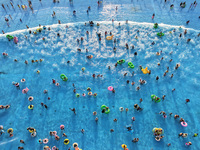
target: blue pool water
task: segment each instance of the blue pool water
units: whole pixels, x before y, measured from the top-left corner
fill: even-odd
[[[186,22],[180,17],[181,13],[177,5],[173,10],[177,12],[177,16],[171,16],[166,14],[169,10],[157,9],[161,4],[165,9],[169,3],[165,4],[158,1],[145,1],[141,2],[133,1],[104,1],[99,8],[95,2],[82,3],[83,1],[74,2],[72,7],[68,1],[62,1],[58,4],[46,3],[42,2],[42,5],[35,0],[32,5],[36,8],[34,16],[30,11],[11,10],[17,16],[10,23],[10,29],[6,23],[0,25],[9,34],[18,37],[20,43],[16,44],[7,40],[4,35],[0,35],[0,51],[8,53],[9,57],[1,56],[0,61],[1,67],[0,71],[6,74],[0,74],[1,83],[0,88],[0,105],[12,104],[9,110],[0,110],[0,120],[6,131],[9,127],[14,129],[14,136],[10,138],[8,132],[0,136],[0,150],[13,150],[22,145],[26,150],[43,149],[44,144],[38,144],[37,139],[49,138],[48,146],[56,146],[60,149],[68,149],[76,141],[83,150],[102,150],[111,149],[115,150],[122,149],[120,144],[126,144],[130,150],[134,149],[145,150],[152,149],[156,150],[169,149],[166,144],[171,143],[170,149],[197,149],[200,145],[197,138],[192,137],[194,133],[199,133],[199,116],[199,82],[200,66],[198,61],[200,48],[197,25],[191,21],[187,29],[188,33],[184,36],[185,27],[178,28]],[[51,27],[51,31],[44,30],[36,35],[28,33],[24,26],[28,24],[32,31],[36,30],[39,23],[47,27]],[[152,131],[153,127],[161,127],[164,131],[164,138],[159,142],[155,141]],[[98,93],[97,97],[89,96],[77,98],[73,91],[73,82],[78,94],[88,93],[87,87],[91,88],[93,93]],[[159,29],[153,29],[153,23],[139,23],[143,21],[152,22],[150,13],[153,9],[157,11],[155,21],[159,23]],[[119,42],[115,43],[105,40],[104,31],[111,32]],[[60,129],[61,124],[65,125],[65,132],[71,143],[67,146],[63,144],[64,138]],[[151,93],[159,96],[166,95],[165,100],[158,103],[151,102]],[[188,127],[182,127],[179,121],[172,117],[177,113],[188,122]],[[26,128],[30,126],[37,130],[37,136],[32,138]],[[57,131],[61,139],[56,141],[49,135],[49,131]],[[110,108],[110,114],[102,114],[100,106],[104,104]],[[138,66],[148,67],[151,71],[151,75],[143,74]],[[95,20],[94,28],[84,24],[87,20]],[[138,112],[132,106],[137,103],[142,107],[144,111]],[[129,134],[124,126],[132,124],[133,133]],[[89,4],[91,8],[91,16],[83,15]],[[125,59],[125,63],[114,68],[115,63],[121,59]],[[179,132],[188,133],[188,138],[178,138]],[[67,82],[61,81],[60,76],[63,72],[68,78]],[[124,48],[126,43],[136,46],[134,50]],[[108,86],[112,86],[117,90],[115,94],[107,90]],[[20,90],[12,85],[13,80],[20,83]],[[166,119],[159,115],[159,111],[164,111],[168,114]],[[127,62],[131,61],[135,65],[134,69],[128,68]],[[96,32],[102,32],[102,39],[99,43]],[[143,85],[138,84],[140,77],[148,82]],[[129,108],[128,112],[120,112],[118,107]],[[72,10],[80,8],[75,18],[72,14]],[[53,19],[50,15],[55,8],[57,17]],[[160,39],[156,34],[161,31],[166,34]],[[57,88],[52,82],[52,78],[61,84]],[[28,94],[22,94],[22,88],[29,88]],[[104,77],[93,78],[92,74],[102,74]],[[185,147],[185,143],[189,141],[193,142],[191,147]],[[56,25],[58,19],[68,24]],[[132,138],[139,138],[139,143],[132,143]],[[32,59],[36,60],[43,59],[43,62],[31,63]],[[163,73],[167,70],[169,65],[169,73],[163,78]],[[30,104],[34,104],[34,110],[27,109]],[[178,62],[181,66],[177,70],[173,69]],[[2,18],[9,14],[1,10]],[[77,43],[76,39],[80,38],[84,38],[83,42]],[[27,101],[29,96],[35,97],[32,102]],[[93,55],[93,59],[87,60],[86,55]],[[76,115],[68,108],[76,108]],[[41,106],[41,102],[47,105],[48,110]],[[20,138],[24,140],[26,145],[19,143]],[[189,6],[182,13],[192,14],[192,12],[187,13]],[[130,121],[133,116],[137,118],[135,122]],[[161,55],[157,57],[156,52],[162,51]],[[115,5],[118,5],[118,12],[115,12]],[[97,116],[92,115],[93,111],[97,111]],[[100,118],[97,124],[95,121],[95,117]],[[27,80],[23,83],[19,82],[23,78]],[[80,71],[82,67],[86,68],[85,72]],[[185,104],[187,98],[192,102]],[[112,51],[114,46],[117,48],[116,52]],[[136,86],[140,86],[140,91],[136,90]],[[86,130],[84,134],[80,133],[82,129]],[[164,14],[165,19],[157,14]],[[23,62],[28,59],[28,66]],[[112,17],[118,21],[111,22]],[[126,24],[125,19],[132,20]],[[23,21],[22,25],[19,21],[20,17]],[[192,38],[190,42],[186,42],[188,38]],[[114,133],[110,133],[110,129],[114,129]],[[157,81],[155,80],[157,76],[161,78]],[[128,10],[133,9],[132,15]],[[42,93],[46,88],[47,94]],[[176,28],[176,32],[169,32]],[[77,48],[83,50],[78,53]],[[137,20],[133,14],[138,15]],[[88,30],[90,35],[85,35]],[[40,69],[40,74],[35,73]],[[135,85],[130,85],[133,80]],[[173,113],[171,118],[168,113]],[[149,10],[144,9],[148,5]],[[145,19],[149,15],[149,21]],[[154,41],[156,45],[150,45]],[[132,71],[136,72],[132,77]],[[98,21],[99,27],[95,26]],[[183,34],[180,39],[179,33]],[[134,52],[139,54],[135,57]],[[179,1],[173,3],[178,5]],[[173,79],[169,77],[174,74]],[[194,9],[193,14],[198,10]],[[120,21],[121,26],[117,26]],[[45,42],[41,39],[45,37]],[[14,62],[15,58],[19,62]],[[108,66],[112,67],[108,71]],[[128,73],[125,78],[124,73]],[[144,100],[140,103],[140,98]],[[117,122],[112,121],[117,118]],[[58,32],[61,36],[57,37]],[[170,58],[174,61],[169,62]],[[173,87],[176,91],[172,92]],[[130,83],[126,84],[128,79]],[[28,39],[23,36],[27,35]],[[115,14],[112,16],[107,14]]]

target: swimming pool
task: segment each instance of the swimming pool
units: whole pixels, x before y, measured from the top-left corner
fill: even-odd
[[[51,25],[51,31],[44,30],[36,35],[28,33],[28,30],[20,30],[9,34],[18,37],[19,43],[15,44],[11,41],[9,42],[4,35],[0,35],[1,52],[7,52],[10,57],[5,57],[1,56],[0,62],[1,66],[1,94],[0,105],[12,104],[8,110],[1,110],[1,123],[5,129],[14,128],[14,135],[11,139],[7,133],[3,134],[0,138],[1,149],[16,149],[19,145],[29,150],[36,149],[42,149],[44,144],[36,143],[38,139],[50,138],[47,145],[52,146],[56,145],[60,149],[68,149],[74,142],[78,143],[80,148],[89,150],[98,149],[122,149],[120,144],[126,144],[129,149],[168,149],[167,144],[171,142],[171,148],[176,149],[186,149],[185,142],[191,141],[192,145],[189,149],[198,149],[199,145],[198,138],[192,137],[194,133],[198,133],[199,123],[198,115],[199,79],[199,71],[200,67],[198,63],[199,55],[199,39],[196,34],[200,31],[188,28],[188,33],[180,38],[179,34],[184,32],[185,28],[183,27],[160,24],[158,29],[153,29],[153,24],[149,23],[128,22],[120,21],[121,25],[118,25],[119,21],[94,21],[95,25],[92,27],[82,22],[71,23],[59,25]],[[160,127],[164,129],[164,138],[159,142],[155,141],[152,131],[153,127]],[[61,136],[63,132],[59,129],[61,124],[65,125],[65,131],[71,143],[67,146],[62,143],[65,138]],[[159,96],[166,95],[165,100],[158,103],[151,102],[151,93]],[[179,121],[173,118],[174,114],[178,114],[185,119],[188,124],[187,128],[182,127]],[[105,40],[104,31],[112,32],[118,43]],[[61,139],[55,142],[54,138],[49,136],[49,131],[56,130]],[[37,136],[32,138],[26,128],[30,126],[37,130]],[[151,75],[143,74],[139,68],[139,64],[151,70]],[[101,106],[104,104],[110,108],[110,114],[101,114]],[[73,91],[73,83],[75,84],[76,92],[80,94],[86,93],[86,96],[77,98]],[[91,88],[93,93],[98,93],[97,97],[88,96],[87,87]],[[142,107],[144,111],[138,112],[132,106],[137,103]],[[124,126],[132,124],[133,133],[129,134]],[[114,68],[115,63],[121,59],[125,59],[125,63]],[[60,76],[63,72],[68,78],[67,82],[61,81]],[[187,138],[177,138],[180,132],[189,134]],[[136,46],[133,50],[125,48],[125,43]],[[160,111],[164,111],[168,114],[166,120],[159,114]],[[135,65],[135,69],[127,68],[129,60]],[[96,32],[102,32],[102,39],[99,43]],[[128,112],[120,112],[118,107],[129,108]],[[144,79],[147,83],[141,86],[138,82],[140,78]],[[60,88],[51,83],[53,78],[60,84]],[[12,83],[14,81],[20,83],[20,90],[15,87]],[[116,93],[108,91],[108,86],[114,86]],[[22,89],[29,87],[28,94],[22,94]],[[163,73],[167,70],[167,65],[170,68],[167,76],[163,77]],[[140,139],[138,143],[132,143],[131,140],[138,137]],[[156,35],[160,31],[166,34],[161,38]],[[43,59],[43,62],[39,62],[31,63],[31,59],[36,60]],[[92,74],[102,74],[104,77],[97,77],[93,78]],[[34,104],[34,109],[29,111],[28,107],[29,104]],[[42,102],[47,105],[49,109],[46,109],[39,104]],[[181,66],[177,70],[173,69],[178,62]],[[27,101],[29,96],[33,96],[34,100],[31,102]],[[31,30],[33,31],[37,29],[34,21]],[[19,139],[24,139],[26,145],[20,144]],[[68,108],[76,108],[76,115]],[[44,23],[46,27],[56,21]],[[93,59],[86,59],[87,55],[93,55]],[[162,50],[161,56],[157,56],[155,53]],[[191,103],[185,104],[187,98],[191,100]],[[135,122],[130,121],[133,116],[137,119]],[[83,42],[76,43],[82,37],[84,38]],[[19,82],[23,78],[27,80],[23,83]],[[93,111],[97,111],[97,116],[93,116]],[[138,85],[141,89],[139,91],[135,90]],[[98,124],[95,121],[95,117],[99,118]],[[187,43],[187,38],[191,38],[191,42]],[[83,73],[81,69],[83,67],[87,68]],[[49,92],[46,94],[42,93],[45,89]],[[116,52],[113,51],[113,46],[117,48]],[[81,52],[77,52],[77,48],[81,48]],[[141,104],[139,98],[143,98],[143,102]],[[110,129],[114,129],[114,133],[110,133]],[[101,23],[98,28],[95,23]],[[161,78],[156,82],[156,76]],[[81,129],[85,130],[84,134],[81,133]],[[170,78],[171,74],[174,74],[174,78]],[[11,27],[10,32],[16,29]],[[28,64],[23,63],[28,59]],[[40,69],[40,74],[35,73]],[[133,80],[135,85],[130,85]],[[89,31],[89,35],[86,35],[86,31]],[[57,37],[57,33],[60,33],[60,37]],[[133,54],[137,51],[137,57]],[[172,118],[168,115],[172,112]],[[173,87],[177,90],[172,92]],[[176,28],[176,32],[171,31]],[[25,34],[29,39],[25,39]],[[14,62],[15,58],[19,62]],[[111,66],[110,71],[107,66]],[[125,78],[124,73],[128,73]],[[117,118],[117,122],[112,121]],[[170,58],[174,61],[169,62]],[[45,40],[41,39],[45,36]],[[150,44],[154,41],[154,45]],[[161,57],[165,58],[161,61]]]

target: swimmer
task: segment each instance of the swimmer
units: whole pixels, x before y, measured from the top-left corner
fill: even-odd
[[[191,142],[187,142],[186,145],[189,146],[193,144]]]
[[[139,141],[139,138],[135,138],[131,141],[135,143]]]
[[[164,100],[166,96],[167,95],[163,95],[162,98]]]
[[[133,123],[136,119],[134,118],[136,117],[133,117],[131,119]]]
[[[135,83],[133,80],[131,84],[132,84],[132,87]]]
[[[139,85],[136,89],[136,90],[140,90],[140,89]]]
[[[176,91],[175,90],[175,89],[176,88],[172,89],[172,92]]]
[[[43,90],[44,94],[48,93],[48,90],[44,90],[44,92]]]
[[[7,105],[3,108],[8,109],[10,108],[10,105]]]
[[[129,84],[129,80],[127,80],[127,84]]]
[[[156,55],[160,55],[160,53],[158,52],[156,52]]]
[[[172,73],[171,78],[173,78],[173,74]]]
[[[93,58],[93,55],[85,56],[89,59]]]
[[[126,113],[130,110],[127,108],[125,108]]]
[[[140,97],[140,104],[143,100],[142,97],[141,99]]]
[[[97,115],[97,112],[95,111],[94,110],[93,115]]]
[[[111,134],[113,131],[114,133],[114,129],[110,129]]]
[[[23,140],[20,140],[20,143],[26,144],[25,143]]]
[[[22,147],[18,147],[18,150],[24,150],[24,148]]]
[[[75,108],[71,109],[70,107],[70,110],[74,112],[75,116],[76,114],[76,109]]]
[[[175,119],[179,118],[179,115],[175,115],[174,117]]]
[[[98,117],[96,117],[95,120],[96,124],[98,121]]]
[[[116,118],[112,121],[117,122],[117,119]]]
[[[159,80],[159,77],[157,75],[156,80]]]
[[[191,39],[187,39],[187,43],[191,41]]]
[[[68,136],[64,133],[63,132],[62,137],[66,137]]]
[[[55,137],[55,141],[56,139],[57,141],[61,139],[60,138],[57,134]]]
[[[181,116],[180,121],[181,122],[185,122],[185,121]]]
[[[85,130],[83,129],[81,129],[82,134],[84,134]]]
[[[187,99],[184,101],[186,101],[185,105],[186,104],[191,101],[189,100],[191,99]]]

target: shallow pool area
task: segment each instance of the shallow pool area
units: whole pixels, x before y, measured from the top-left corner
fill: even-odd
[[[67,4],[65,12],[71,12],[74,8],[89,6],[84,3],[73,2],[73,7],[69,6],[69,2],[60,0],[59,4],[46,4],[33,1],[39,13],[44,14],[44,16],[38,16],[35,10],[35,15],[43,22],[32,21],[32,16],[23,25],[29,22],[29,30],[20,25],[18,26],[10,21],[11,27],[6,27],[6,24],[0,25],[5,30],[7,34],[0,34],[0,50],[9,56],[1,55],[0,60],[0,105],[10,105],[9,109],[0,109],[0,125],[3,125],[4,131],[0,137],[0,150],[13,150],[20,146],[27,150],[38,150],[48,146],[52,149],[54,145],[61,150],[73,148],[73,143],[78,143],[79,150],[105,150],[110,149],[115,150],[124,149],[121,145],[126,143],[128,150],[166,150],[171,149],[176,150],[189,149],[196,150],[200,146],[198,136],[193,138],[194,134],[199,132],[200,122],[198,115],[199,111],[200,83],[199,79],[200,73],[199,57],[200,39],[196,24],[192,27],[180,25],[181,21],[172,25],[168,22],[158,21],[158,28],[154,28],[155,22],[136,20],[132,21],[130,13],[127,20],[120,13],[114,15],[115,21],[111,21],[112,16],[107,16],[109,10],[113,15],[116,4],[121,11],[128,14],[126,8],[130,8],[129,3],[140,6],[131,10],[140,13],[145,5],[134,1],[122,1],[103,1],[97,10],[91,7],[91,11],[103,10],[98,17],[94,13],[93,20],[94,24],[90,25],[88,21],[92,18],[68,16],[57,25],[59,10],[55,19],[47,17],[45,23],[45,10]],[[159,142],[155,140],[155,134],[151,131],[155,128],[163,128],[163,137]],[[36,136],[31,138],[31,133],[26,129],[32,126],[36,131]],[[8,40],[7,35],[19,38],[17,44]],[[55,140],[55,136],[50,136],[49,131],[56,131],[61,140]],[[155,102],[151,97],[152,93],[160,98],[160,102]],[[109,107],[109,113],[102,113],[102,105]],[[37,140],[48,138],[48,144],[40,144]],[[140,67],[144,68],[148,67],[151,73],[144,74]],[[13,137],[9,136],[7,132],[9,128],[13,128]],[[186,121],[187,127],[183,126],[180,121],[181,117]],[[61,79],[61,74],[67,75],[67,82]],[[187,133],[188,137],[178,137],[179,133]],[[143,109],[139,111],[134,108],[135,103]],[[63,144],[65,139],[70,140],[68,145]],[[131,142],[135,138],[140,138],[137,143]],[[186,142],[192,142],[191,146],[185,146]],[[157,6],[155,1],[148,2],[153,5]],[[131,126],[131,132],[127,131],[127,126]],[[145,80],[144,84],[140,84],[140,79]],[[150,11],[146,10],[146,12],[139,15],[140,17]],[[64,130],[60,129],[61,124],[65,126]],[[107,89],[110,85],[115,91]],[[179,115],[180,117],[175,120],[174,115]],[[22,138],[26,144],[19,143]],[[133,68],[129,67],[129,62],[133,64]],[[167,115],[160,114],[163,110]],[[92,6],[97,4],[87,2]],[[71,109],[75,108],[76,115]],[[186,103],[186,98],[191,101]],[[35,106],[30,110],[30,105]],[[102,13],[106,19],[102,19]],[[68,137],[62,137],[63,133]],[[28,10],[24,15],[28,15]],[[131,120],[135,116],[135,121]],[[158,35],[162,32],[163,36]],[[32,96],[33,100],[28,99]],[[179,67],[175,68],[178,63]],[[30,89],[25,92],[26,88]]]

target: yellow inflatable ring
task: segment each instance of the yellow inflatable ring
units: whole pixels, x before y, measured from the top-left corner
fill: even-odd
[[[10,127],[7,131],[7,133],[13,133],[13,129],[11,128]]]
[[[68,140],[70,139],[65,139],[64,142],[65,145],[68,145],[70,141]]]
[[[30,134],[31,133],[36,132],[36,129],[29,129]]]
[[[123,148],[127,148],[127,145],[123,144],[120,146]]]
[[[34,105],[30,105],[29,104],[28,109],[31,109],[31,111],[34,107]]]
[[[112,40],[114,36],[114,35],[110,36],[108,36],[107,35],[106,40]]]

